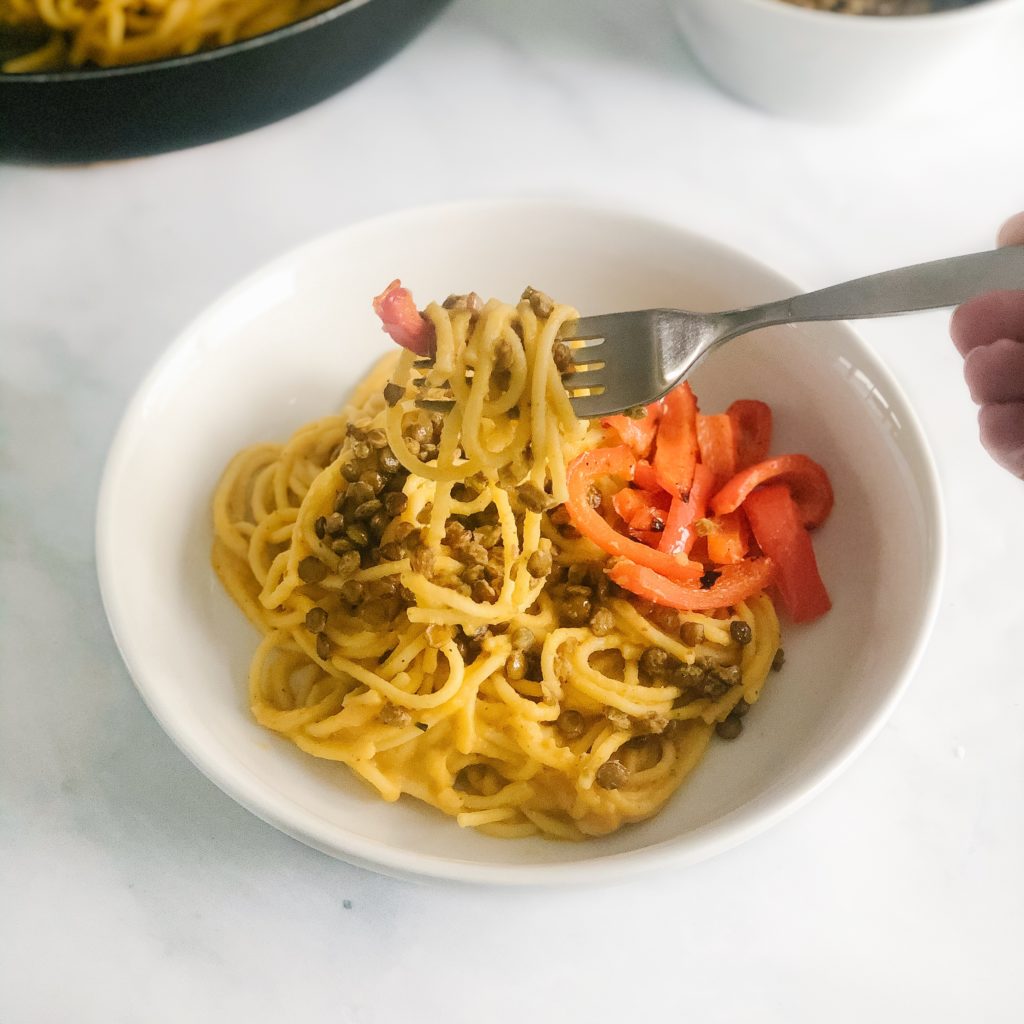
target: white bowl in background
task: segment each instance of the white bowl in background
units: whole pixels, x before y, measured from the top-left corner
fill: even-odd
[[[292,252],[254,274],[212,305],[171,345],[138,390],[125,415],[108,458],[99,501],[96,554],[103,599],[119,647],[142,696],[174,742],[222,789],[266,821],[326,853],[388,873],[505,884],[586,882],[611,879],[659,865],[690,863],[735,845],[783,817],[831,780],[876,733],[914,671],[937,609],[943,554],[942,515],[934,468],[917,420],[888,372],[848,327],[837,324],[768,330],[737,340],[711,357],[693,378],[703,408],[718,411],[739,396],[771,402],[776,424],[774,452],[805,451],[827,467],[836,490],[836,511],[816,536],[816,550],[835,608],[811,627],[784,626],[786,668],[772,677],[739,742],[714,742],[707,757],[657,818],[584,843],[497,839],[459,828],[452,819],[412,799],[385,804],[343,766],[312,758],[254,722],[247,708],[246,670],[259,637],[222,589],[209,564],[211,492],[226,462],[242,445],[285,437],[300,424],[334,409],[388,344],[374,318],[369,299],[396,276],[421,300],[470,290],[511,299],[531,282],[590,314],[652,305],[714,309],[776,299],[798,290],[783,277],[734,251],[677,227],[610,209],[552,202],[477,202],[402,212],[338,231]]]
[[[916,16],[868,16],[841,14],[800,7],[781,0],[669,0],[670,6],[698,61],[726,90],[753,105],[775,113],[813,119],[849,119],[874,115],[907,101],[926,90],[940,75],[956,73],[958,62],[969,57],[974,49],[988,45],[1002,31],[1024,29],[1024,0],[983,0],[962,8]]]

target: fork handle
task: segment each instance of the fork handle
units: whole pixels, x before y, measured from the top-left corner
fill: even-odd
[[[867,318],[952,306],[985,292],[1006,289],[1024,289],[1024,246],[1011,246],[989,251],[934,261],[880,273],[764,305],[733,311],[725,316],[724,331],[718,341],[758,328],[777,324]]]

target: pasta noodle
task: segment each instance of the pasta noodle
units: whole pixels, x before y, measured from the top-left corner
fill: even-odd
[[[387,356],[360,386],[345,410],[302,427],[284,444],[259,444],[240,452],[228,465],[213,497],[214,567],[228,592],[263,634],[249,671],[250,708],[258,721],[316,757],[344,763],[387,801],[408,794],[487,834],[572,839],[604,834],[655,814],[699,762],[716,727],[757,700],[779,646],[779,625],[770,599],[761,593],[733,607],[698,614],[653,607],[618,590],[606,577],[607,554],[576,532],[565,516],[567,462],[606,441],[601,426],[575,418],[553,356],[560,328],[577,314],[569,307],[525,300],[516,305],[454,301],[425,309],[437,346],[430,366],[408,351]],[[450,412],[431,411],[416,403],[444,395],[454,400]],[[731,623],[749,626],[748,642],[737,643]]]
[[[27,73],[93,64],[104,67],[132,64],[188,54],[263,34],[337,5],[340,0],[0,0],[0,27],[23,34],[48,35],[46,42],[29,52],[4,62],[1,69],[7,73]]]

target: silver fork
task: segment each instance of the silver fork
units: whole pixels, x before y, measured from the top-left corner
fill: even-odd
[[[955,305],[990,290],[1024,289],[1024,245],[929,262],[877,274],[768,304],[716,313],[699,313],[673,309],[653,309],[586,317],[566,325],[560,337],[571,342],[575,370],[562,375],[575,411],[582,419],[611,414],[655,401],[679,383],[709,352],[735,337],[765,327],[783,324],[878,317]]]

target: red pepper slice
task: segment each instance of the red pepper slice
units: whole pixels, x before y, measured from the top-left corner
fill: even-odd
[[[669,496],[661,492],[654,493],[631,487],[626,487],[615,493],[611,501],[615,510],[631,530],[649,531],[655,529],[654,523],[664,525],[670,503]]]
[[[657,474],[649,461],[641,460],[637,462],[634,474],[634,481],[638,488],[649,492],[664,493],[658,480]]]
[[[664,409],[656,443],[653,467],[660,486],[674,496],[686,498],[692,485],[698,454],[698,446],[696,430],[697,402],[689,383],[685,382],[663,398]]]
[[[745,557],[749,549],[749,529],[743,510],[739,509],[734,512],[713,519],[713,529],[707,536],[707,549],[709,560],[720,565],[736,563]]]
[[[573,526],[609,554],[632,560],[673,579],[689,581],[700,576],[703,571],[701,564],[660,552],[620,533],[591,506],[588,500],[589,489],[596,480],[604,476],[618,476],[628,480],[632,478],[636,461],[627,446],[587,450],[572,461],[567,470],[567,485],[569,500],[566,504]]]
[[[796,454],[780,456],[765,460],[740,471],[725,484],[712,499],[711,508],[717,516],[734,511],[745,502],[756,488],[770,481],[787,485],[800,512],[803,525],[810,529],[817,527],[826,519],[834,504],[834,496],[828,476],[823,468],[805,455]]]
[[[430,356],[434,349],[435,335],[433,324],[419,313],[410,292],[402,286],[400,280],[394,279],[382,293],[373,299],[373,308],[382,321],[383,329],[397,344],[422,356]]]
[[[697,414],[696,427],[701,462],[709,468],[719,484],[726,482],[735,474],[738,468],[736,449],[736,432],[733,418],[727,414],[707,415]]]
[[[637,457],[643,459],[647,458],[654,443],[662,413],[662,404],[660,400],[647,406],[645,416],[637,419],[623,414],[606,417],[601,420],[602,426],[614,432],[621,441],[628,446]]]
[[[820,576],[810,536],[802,521],[801,511],[785,485],[775,484],[760,488],[749,495],[744,504],[751,528],[761,549],[777,565],[776,584],[783,605],[796,623],[809,622],[821,616],[831,608],[831,601]]]
[[[659,545],[660,550],[674,554],[689,553],[697,536],[692,528],[697,519],[703,518],[706,514],[707,502],[713,492],[715,479],[711,469],[699,462],[695,467],[692,485],[687,499],[673,497]]]
[[[709,610],[736,604],[760,592],[771,583],[774,573],[774,566],[770,558],[760,558],[722,567],[712,584],[705,588],[699,579],[683,583],[668,579],[650,568],[627,561],[618,562],[609,572],[610,578],[617,584],[639,596],[660,605],[685,610]]]
[[[772,411],[766,403],[755,400],[737,400],[730,405],[726,414],[733,422],[737,463],[736,470],[743,469],[767,458],[770,447],[772,432]]]

